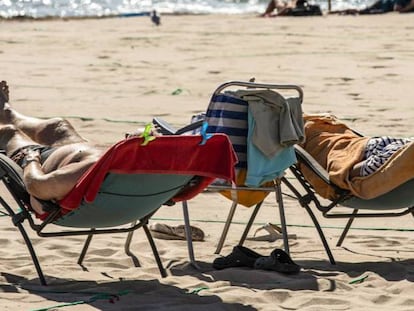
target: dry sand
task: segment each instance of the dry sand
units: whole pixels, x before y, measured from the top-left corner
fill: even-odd
[[[413,15],[391,14],[380,16],[330,16],[310,18],[285,18],[263,19],[250,16],[163,16],[161,27],[154,27],[146,17],[58,21],[1,21],[0,48],[1,78],[10,82],[11,102],[21,112],[40,117],[64,116],[68,118],[84,136],[103,145],[109,145],[122,138],[124,133],[151,121],[153,116],[161,116],[177,127],[187,124],[193,113],[205,110],[212,92],[219,84],[231,80],[247,80],[254,76],[260,82],[301,85],[305,94],[303,109],[307,113],[330,112],[351,123],[355,128],[368,135],[385,134],[411,137],[414,112],[412,106],[414,78],[414,33]],[[216,271],[211,266],[217,241],[231,203],[217,194],[205,193],[189,202],[192,224],[203,228],[207,240],[195,243],[195,252],[201,270],[197,271],[189,263],[185,241],[156,240],[162,259],[168,270],[168,278],[161,279],[142,230],[136,231],[131,249],[143,266],[137,269],[123,250],[124,234],[95,238],[83,266],[76,265],[83,238],[40,238],[31,234],[49,283],[49,287],[41,287],[22,238],[7,217],[1,217],[0,264],[0,310],[33,310],[82,301],[86,303],[64,307],[60,310],[414,310],[414,237],[412,231],[398,231],[402,228],[414,229],[413,216],[394,219],[357,220],[342,248],[334,246],[345,221],[320,219],[338,263],[331,266],[306,212],[292,199],[285,197],[289,233],[298,235],[290,244],[292,258],[304,268],[295,276],[238,268]],[[240,207],[221,254],[227,255],[237,243],[251,210]],[[155,216],[157,222],[183,224],[181,205],[162,207]],[[279,223],[278,213],[271,194],[258,216],[254,229],[267,222]],[[271,242],[247,242],[246,246],[266,255],[276,248],[282,247],[282,240]],[[95,293],[121,294],[112,304],[106,299],[93,300]],[[364,281],[357,283],[351,282],[361,276]]]

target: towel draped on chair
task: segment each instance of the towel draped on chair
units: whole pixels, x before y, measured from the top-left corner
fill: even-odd
[[[140,173],[151,174],[177,174],[201,176],[200,181],[191,187],[187,187],[173,198],[174,201],[188,200],[197,194],[216,178],[234,180],[234,166],[237,160],[227,136],[220,134],[215,134],[204,145],[200,145],[201,136],[161,136],[146,145],[142,145],[143,138],[134,137],[121,141],[110,148],[80,179],[68,195],[58,202],[62,209],[62,215],[77,208],[82,201],[90,202],[94,200],[103,181],[109,172],[133,174]],[[224,155],[218,158],[216,154]]]
[[[295,153],[293,148],[294,144],[303,142],[304,138],[303,120],[302,116],[301,99],[297,97],[286,98],[277,92],[269,89],[261,90],[249,90],[227,91],[225,93],[213,95],[206,113],[206,120],[209,125],[207,131],[211,133],[224,133],[228,135],[238,156],[239,161],[236,166],[238,170],[236,185],[272,187],[274,179],[283,175],[285,170],[296,161]],[[270,192],[250,191],[237,191],[237,202],[247,207],[254,205],[263,200]],[[235,195],[230,191],[220,191],[225,197],[235,200]]]
[[[328,171],[330,180],[340,188],[350,190],[353,195],[363,199],[372,199],[388,192],[408,181],[414,177],[414,143],[410,143],[405,146],[396,152],[374,173],[364,177],[358,177],[350,178],[349,173],[353,166],[364,158],[365,147],[370,137],[361,136],[357,134],[335,117],[330,115],[311,115],[305,117],[305,123],[306,141],[303,145],[304,149],[313,156],[318,163]],[[304,166],[300,166],[306,178],[323,198],[335,199],[337,196],[334,189],[321,181],[319,177]]]

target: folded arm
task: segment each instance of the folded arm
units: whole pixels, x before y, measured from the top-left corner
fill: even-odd
[[[65,195],[69,193],[79,179],[95,161],[89,160],[85,160],[78,162],[71,163],[49,173],[43,172],[40,162],[40,154],[36,151],[29,154],[26,158],[26,165],[24,168],[23,180],[29,193],[34,197],[45,200],[50,200],[54,199],[57,200],[62,199]]]

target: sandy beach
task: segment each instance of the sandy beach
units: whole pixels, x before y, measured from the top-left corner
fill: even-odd
[[[257,82],[300,85],[304,91],[303,110],[308,113],[331,112],[366,135],[413,136],[414,110],[412,106],[414,78],[414,33],[413,14],[391,14],[374,16],[331,16],[303,18],[258,18],[254,16],[163,16],[160,28],[152,25],[148,17],[41,21],[1,21],[0,48],[1,79],[7,80],[11,89],[11,104],[22,113],[44,118],[58,116],[68,118],[84,137],[107,147],[123,138],[124,134],[151,121],[156,115],[177,127],[187,124],[193,114],[204,111],[215,88],[225,82],[233,80],[246,81],[253,77]],[[0,310],[308,310],[414,310],[414,218],[410,215],[393,219],[366,219],[356,221],[342,247],[334,247],[346,220],[327,220],[317,213],[338,264],[330,264],[309,217],[296,201],[288,196],[284,197],[289,234],[298,236],[290,241],[291,257],[303,268],[300,273],[292,276],[243,268],[213,270],[214,252],[232,202],[215,193],[202,193],[188,203],[192,224],[206,232],[205,241],[193,243],[200,271],[190,265],[185,241],[155,240],[169,276],[161,278],[143,231],[135,232],[131,250],[140,260],[142,267],[136,267],[124,251],[125,234],[95,237],[82,267],[76,263],[84,239],[80,237],[60,238],[39,238],[29,230],[49,285],[41,286],[23,239],[6,216],[0,217]],[[252,209],[239,207],[221,254],[226,256],[238,242]],[[259,213],[251,233],[267,222],[280,223],[274,197],[270,195]],[[183,224],[181,204],[162,207],[151,220],[173,225]],[[264,255],[284,246],[282,240],[271,241],[248,241],[244,245]],[[0,195],[7,197],[7,192],[1,188]]]

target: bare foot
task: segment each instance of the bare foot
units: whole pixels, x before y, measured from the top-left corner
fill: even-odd
[[[0,84],[0,109],[4,109],[5,104],[9,102],[9,89],[6,81],[1,81]]]
[[[8,105],[9,99],[9,88],[6,81],[1,81],[0,84],[0,124],[8,124],[10,123],[11,115],[11,111],[9,103]]]
[[[125,134],[125,138],[139,137],[144,134],[145,130],[145,128],[138,128],[138,129],[132,132],[129,132]],[[148,134],[151,136],[160,136],[162,135],[157,128],[152,128]]]

